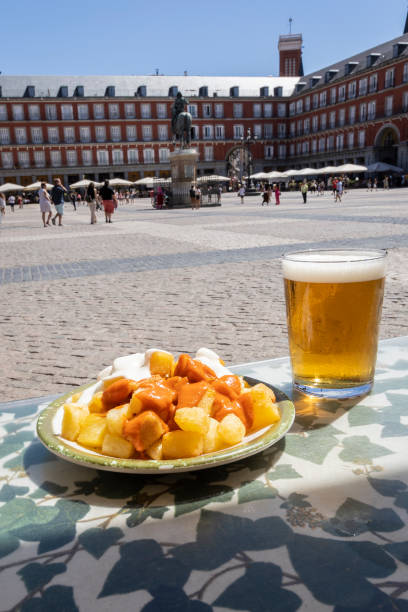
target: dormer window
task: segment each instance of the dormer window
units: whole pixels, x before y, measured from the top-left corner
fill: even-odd
[[[84,87],[83,85],[79,85],[75,87],[74,96],[76,97],[84,97]]]
[[[35,97],[35,86],[31,85],[28,85],[26,88],[24,95],[24,97],[32,98]]]
[[[235,86],[230,88],[230,96],[233,97],[239,97],[239,87],[237,86]]]
[[[397,58],[398,57],[407,49],[408,45],[408,43],[406,42],[400,42],[393,45],[393,58]]]
[[[136,95],[140,97],[146,97],[147,95],[147,89],[146,85],[140,85],[137,90]]]
[[[208,86],[201,86],[199,89],[199,96],[202,97],[208,97]]]
[[[332,69],[325,72],[325,82],[327,83],[329,82],[338,74],[339,70],[337,69]]]
[[[280,86],[274,88],[274,96],[277,97],[282,97],[283,93],[283,88]]]
[[[61,97],[64,98],[68,97],[68,86],[60,86],[57,96],[57,97]]]
[[[359,62],[349,62],[345,64],[344,71],[345,76],[346,76],[352,73],[358,65]]]
[[[310,80],[310,86],[312,87],[316,86],[319,82],[321,78],[321,76],[317,75],[315,76],[313,76]]]
[[[260,88],[260,95],[261,97],[265,97],[269,96],[269,87],[267,86],[265,86]]]
[[[367,68],[369,68],[373,66],[377,61],[381,55],[380,53],[372,53],[368,55],[366,59],[366,64]]]
[[[110,85],[112,86],[107,86],[105,92],[105,96],[108,97],[115,97],[115,86],[114,86]]]
[[[169,88],[168,95],[170,97],[176,97],[178,92],[178,87],[176,86],[172,86]]]
[[[298,82],[295,89],[296,93],[298,93],[304,89],[306,87],[307,83],[305,82]]]

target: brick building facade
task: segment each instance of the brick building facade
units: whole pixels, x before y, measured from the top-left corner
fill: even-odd
[[[302,77],[301,35],[280,37],[280,77],[236,77],[154,76],[116,77],[0,76],[0,183],[9,181],[27,184],[38,179],[50,180],[61,175],[66,185],[85,176],[96,180],[116,176],[136,180],[144,176],[169,176],[169,154],[174,146],[171,141],[171,106],[178,90],[188,97],[194,126],[193,145],[199,152],[198,174],[242,174],[246,167],[244,139],[249,127],[256,142],[250,148],[253,171],[324,166],[350,162],[367,164],[383,160],[408,170],[408,32],[400,37],[311,74]]]

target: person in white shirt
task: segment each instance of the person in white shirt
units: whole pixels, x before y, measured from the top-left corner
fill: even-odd
[[[7,201],[7,203],[10,207],[12,211],[13,213],[14,211],[15,201],[15,197],[14,195],[10,195]]]
[[[244,202],[245,191],[245,187],[243,186],[241,186],[238,192],[239,197],[240,195],[241,200],[241,204],[245,203]]]
[[[52,214],[51,201],[50,197],[46,189],[46,184],[41,182],[41,187],[38,193],[39,198],[39,202],[42,219],[44,227],[50,226],[50,222]],[[45,218],[48,213],[48,219]]]

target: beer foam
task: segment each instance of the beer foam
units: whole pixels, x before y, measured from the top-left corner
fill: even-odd
[[[284,278],[293,281],[320,283],[342,283],[361,282],[374,280],[385,277],[385,252],[369,250],[365,251],[323,251],[314,251],[288,254],[282,262],[283,274]]]

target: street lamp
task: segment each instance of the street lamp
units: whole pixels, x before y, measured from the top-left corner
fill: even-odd
[[[248,188],[252,187],[251,186],[251,178],[250,180],[251,172],[251,156],[250,149],[252,145],[256,143],[257,137],[252,135],[251,128],[248,128],[246,136],[241,138],[241,146],[246,150],[246,154],[247,168],[246,168],[248,180]]]

